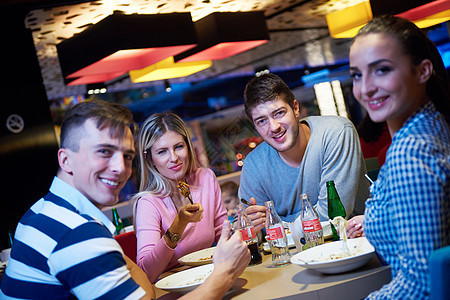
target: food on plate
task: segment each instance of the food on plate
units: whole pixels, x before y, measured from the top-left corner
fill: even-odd
[[[163,278],[159,280],[155,283],[155,288],[161,289],[172,292],[178,292],[183,293],[191,291],[204,282],[210,275],[214,269],[214,264],[208,264],[181,271]]]
[[[321,255],[318,259],[319,260],[313,260],[309,262],[322,262],[331,261],[339,259],[354,256],[363,253],[362,250],[355,245],[352,250],[350,248],[348,252],[344,251],[341,251],[325,255]]]
[[[212,253],[210,256],[206,257],[199,258],[199,261],[205,260],[209,260],[213,258],[213,257]]]
[[[183,286],[190,285],[199,284],[203,283],[206,279],[212,272],[213,270],[211,269],[206,272],[206,273],[198,275],[191,280],[190,280],[186,283],[180,283],[179,286]]]
[[[313,269],[325,274],[335,274],[349,271],[360,267],[368,263],[376,253],[372,245],[367,241],[366,237],[358,237],[360,238],[348,239],[348,245],[350,254],[342,250],[342,241],[337,241],[320,245],[295,254],[291,259],[292,264],[296,264],[308,269]]]
[[[215,246],[210,248],[204,249],[194,252],[188,254],[178,259],[178,261],[180,264],[192,266],[197,266],[201,265],[210,264],[212,261],[213,255],[215,250]]]

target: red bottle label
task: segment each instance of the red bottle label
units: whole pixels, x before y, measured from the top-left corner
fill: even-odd
[[[279,226],[268,229],[266,229],[267,237],[268,235],[268,240],[276,240],[282,238],[283,238],[283,234],[284,228],[281,227],[281,225]]]
[[[305,233],[309,232],[313,232],[322,229],[322,227],[318,218],[317,219],[305,221],[302,221],[303,230]]]
[[[254,227],[248,227],[240,230],[243,242],[244,241],[246,241],[250,239],[255,237],[256,236],[254,231]]]

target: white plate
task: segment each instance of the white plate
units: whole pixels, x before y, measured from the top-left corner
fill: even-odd
[[[188,292],[194,289],[205,281],[207,277],[211,274],[214,268],[213,264],[206,265],[200,266],[179,272],[164,278],[156,282],[155,287],[164,290],[171,292],[176,292],[183,293]]]
[[[216,247],[211,247],[213,248],[209,248],[197,251],[186,255],[178,259],[178,262],[181,264],[191,266],[198,266],[212,263],[212,255],[214,254],[215,248]]]
[[[320,222],[322,226],[323,230],[323,234],[325,239],[331,237],[332,233],[330,223],[329,221],[323,221],[325,222]],[[290,248],[294,248],[295,246],[291,233],[287,233],[289,232],[289,228],[288,223],[284,222],[283,223],[283,224],[287,234],[287,240],[289,249]],[[263,242],[263,247],[264,251],[269,252],[271,251],[269,245],[266,241],[264,244]],[[303,238],[303,233],[302,236]]]
[[[375,253],[373,246],[367,241],[366,237],[359,237],[361,238],[348,239],[348,249],[356,254],[352,256],[332,260],[320,261],[328,258],[331,254],[335,253],[336,254],[342,252],[342,240],[323,244],[298,253],[291,258],[291,262],[306,268],[313,269],[326,274],[332,274],[341,273],[356,269],[368,263]]]

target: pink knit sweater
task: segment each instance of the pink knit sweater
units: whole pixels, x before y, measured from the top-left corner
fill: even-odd
[[[151,282],[155,282],[159,275],[168,270],[178,265],[178,259],[187,254],[210,247],[219,240],[221,233],[223,221],[227,218],[227,213],[222,203],[221,196],[221,190],[215,175],[210,169],[204,168],[198,168],[196,172],[187,177],[187,181],[190,186],[191,196],[194,203],[201,203],[204,209],[203,218],[200,222],[188,224],[176,248],[172,249],[167,246],[163,237],[166,231],[170,227],[178,212],[170,197],[161,198],[150,195],[145,196],[139,199],[135,217],[137,241],[137,264],[145,271]]]

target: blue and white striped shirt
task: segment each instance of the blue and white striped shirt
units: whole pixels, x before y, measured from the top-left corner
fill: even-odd
[[[430,290],[429,283],[429,257],[434,250],[449,245],[450,235],[449,201],[450,197],[450,129],[442,115],[436,111],[434,104],[429,102],[418,110],[393,137],[392,143],[387,153],[386,160],[380,171],[377,179],[371,188],[372,197],[366,201],[366,206],[364,224],[364,231],[368,239],[378,252],[391,266],[392,278],[391,282],[375,292],[369,295],[368,299],[425,299],[429,297]]]
[[[114,226],[105,215],[77,190],[55,176],[48,194],[33,205],[20,220],[16,230],[10,259],[1,282],[0,299],[70,299],[75,297],[79,299],[138,299],[146,293],[135,283],[127,269],[122,250],[111,234],[115,230]]]

